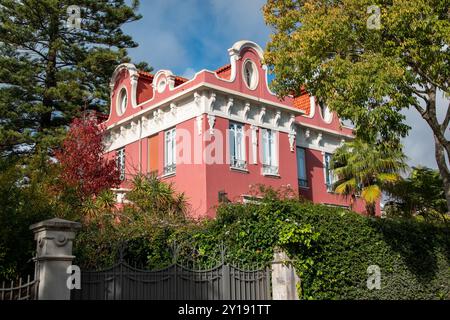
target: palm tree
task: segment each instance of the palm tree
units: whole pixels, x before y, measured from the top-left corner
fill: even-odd
[[[405,162],[406,158],[400,148],[394,148],[381,144],[370,144],[360,139],[356,139],[346,143],[337,149],[332,159],[331,168],[337,180],[333,185],[333,188],[336,193],[354,198],[359,194],[366,204],[366,213],[371,216],[375,216],[376,201],[380,199],[382,195],[382,191],[389,185],[394,183],[400,179],[400,173],[404,171],[407,167]]]

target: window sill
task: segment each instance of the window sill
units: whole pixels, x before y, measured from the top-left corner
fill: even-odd
[[[278,174],[268,173],[264,173],[263,171],[262,175],[266,177],[275,178],[280,178],[282,177]]]
[[[174,172],[169,172],[164,174],[160,176],[161,179],[168,178],[176,175],[176,171],[172,171]]]
[[[243,173],[249,173],[248,169],[246,169],[235,167],[230,166],[230,170],[233,171],[235,171]]]

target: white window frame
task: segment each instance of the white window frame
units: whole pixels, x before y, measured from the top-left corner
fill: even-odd
[[[127,108],[128,102],[128,93],[126,87],[122,87],[119,91],[116,102],[117,106],[116,110],[117,110],[118,115],[120,116],[124,114]]]
[[[258,70],[256,65],[252,60],[248,59],[242,64],[242,74],[243,80],[245,84],[250,90],[254,90],[257,88],[259,81],[259,77]],[[250,73],[249,75],[250,77],[247,82],[247,69]]]
[[[278,164],[278,135],[276,131],[269,129],[261,129],[262,139],[262,145],[261,143],[262,151],[262,173],[265,175],[278,175],[279,171]]]
[[[241,123],[233,122],[229,122],[229,141],[230,147],[229,145],[230,159],[230,167],[235,169],[246,170],[247,168],[246,156],[245,135],[245,125]]]
[[[298,146],[296,148],[297,174],[299,187],[304,188],[309,188],[309,183],[307,175],[306,166],[306,149],[302,147]],[[304,176],[300,176],[302,171],[304,172]],[[301,151],[302,156],[298,155]]]
[[[332,170],[330,169],[332,154],[330,153],[325,152],[324,155],[323,168],[324,166],[324,177],[325,181],[324,181],[328,192],[332,192],[332,187],[335,181],[335,177]]]
[[[173,129],[166,130],[164,133],[164,173],[162,174],[166,175],[175,173],[176,169],[176,128],[171,128]]]
[[[119,179],[122,181],[126,180],[125,179],[125,147],[116,150],[116,161],[117,167],[119,171]]]

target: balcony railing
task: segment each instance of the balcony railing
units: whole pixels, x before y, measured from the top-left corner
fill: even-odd
[[[164,175],[166,175],[171,174],[176,172],[176,164],[174,163],[172,164],[170,164],[166,166],[164,166]]]
[[[309,187],[308,180],[306,179],[298,179],[298,186],[300,187],[307,188]]]
[[[233,158],[232,160],[231,158],[231,167],[237,169],[246,170],[247,168],[247,164],[245,160],[242,160]]]
[[[263,164],[263,174],[276,175],[278,175],[278,166],[274,166],[265,164]]]

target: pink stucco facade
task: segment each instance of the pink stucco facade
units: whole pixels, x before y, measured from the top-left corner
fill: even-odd
[[[290,97],[280,100],[268,89],[266,68],[262,63],[262,50],[257,44],[247,41],[240,41],[229,49],[230,64],[222,67],[215,71],[201,70],[191,80],[175,76],[170,71],[164,70],[151,74],[140,71],[130,64],[120,65],[113,74],[111,82],[111,108],[108,120],[104,123],[108,131],[106,144],[109,157],[115,157],[120,150],[124,156],[122,166],[125,174],[123,183],[116,192],[121,195],[118,201],[123,201],[129,188],[132,177],[138,173],[156,172],[161,180],[172,183],[177,191],[184,192],[189,202],[191,215],[195,217],[214,217],[220,191],[231,201],[244,201],[252,185],[263,184],[275,187],[288,186],[296,193],[316,203],[331,205],[350,206],[350,200],[327,191],[324,155],[331,154],[344,141],[353,138],[351,129],[343,125],[336,115],[318,105],[315,98],[304,94],[299,97]],[[303,163],[307,185],[299,186],[297,147],[304,150],[305,158]],[[352,208],[359,212],[364,212],[364,203],[358,198],[352,202]],[[171,134],[175,135],[172,146]]]

